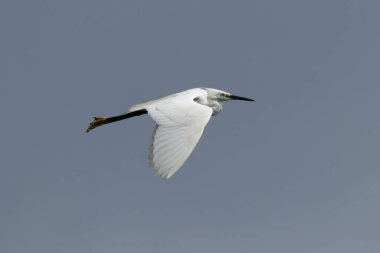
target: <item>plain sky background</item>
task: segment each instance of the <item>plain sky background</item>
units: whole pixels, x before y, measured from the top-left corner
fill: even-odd
[[[0,5],[0,151],[1,157],[0,180],[0,253],[32,253],[207,252],[233,252],[372,253],[380,250],[380,62],[379,1],[340,1],[268,0],[246,1],[198,0],[193,1],[121,0],[49,0],[29,1],[1,0]],[[213,87],[256,99],[256,103],[238,102],[225,103],[223,112],[210,121],[199,144],[186,164],[168,181],[154,175],[147,162],[147,152],[154,124],[148,115],[102,127],[88,134],[84,132],[92,116],[122,114],[132,105],[184,90],[193,87]]]

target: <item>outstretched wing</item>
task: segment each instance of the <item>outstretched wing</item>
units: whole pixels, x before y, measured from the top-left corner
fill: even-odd
[[[183,165],[197,144],[203,132],[204,128],[208,122],[212,114],[212,108],[202,105],[193,100],[199,96],[208,96],[203,89],[195,89],[184,93],[179,93],[178,96],[174,96],[147,106],[145,107],[149,114],[157,124],[154,131],[149,153],[149,161],[156,174],[164,178],[169,178]]]

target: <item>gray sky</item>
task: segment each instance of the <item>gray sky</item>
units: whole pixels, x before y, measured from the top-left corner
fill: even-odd
[[[34,252],[38,253],[169,252],[297,252],[318,253],[376,252],[380,247],[380,133],[380,70],[379,1],[303,1],[299,0],[217,1],[66,0],[15,1],[1,0],[0,5],[0,110],[1,120],[0,143],[1,159],[0,182],[0,253]],[[199,144],[188,161],[171,180],[162,180],[153,174],[147,163],[147,151],[154,124],[148,116],[141,117],[99,128],[88,134],[83,133],[93,116],[118,114],[126,111],[132,105],[194,87],[213,87],[256,99],[255,103],[233,102],[225,103],[223,112],[211,120]]]

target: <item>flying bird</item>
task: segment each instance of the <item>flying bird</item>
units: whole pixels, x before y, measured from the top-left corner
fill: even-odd
[[[149,161],[150,165],[158,176],[168,179],[183,165],[188,158],[198,142],[203,132],[204,128],[212,116],[218,114],[222,109],[222,102],[230,100],[236,100],[255,101],[252,99],[233,95],[227,92],[210,88],[194,88],[188,90],[144,103],[139,104],[131,107],[127,113],[111,117],[94,117],[94,121],[90,124],[86,131],[86,133],[97,127],[114,122],[141,115],[148,114],[156,123],[149,150]]]

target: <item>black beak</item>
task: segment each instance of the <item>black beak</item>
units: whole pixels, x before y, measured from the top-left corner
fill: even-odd
[[[232,95],[228,95],[228,99],[229,98],[232,100],[238,100],[251,101],[255,101],[255,100],[239,96]]]

